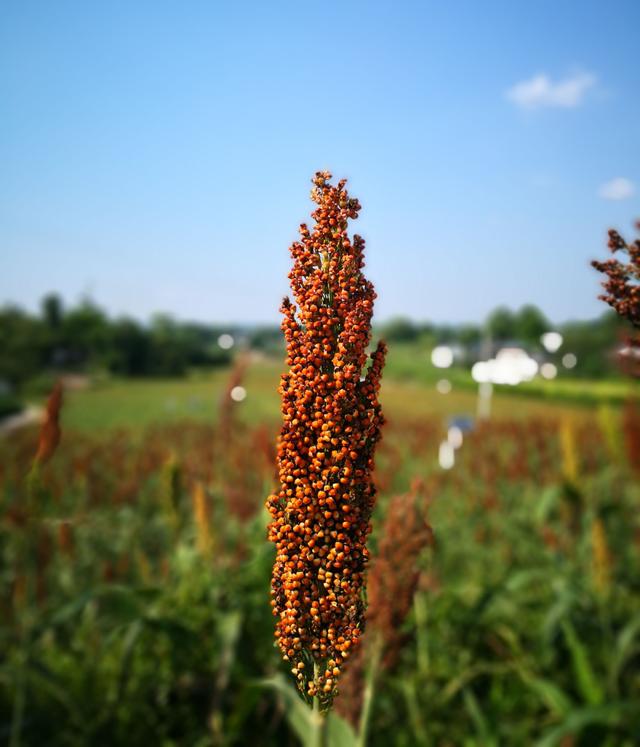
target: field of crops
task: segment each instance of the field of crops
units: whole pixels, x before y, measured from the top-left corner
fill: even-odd
[[[0,248],[0,747],[640,747],[640,81],[637,50],[640,3],[368,2],[65,2],[0,3]]]
[[[248,367],[182,381],[107,383],[66,395],[62,413],[62,440],[53,458],[39,469],[31,469],[38,431],[30,428],[0,441],[0,553],[0,734],[14,745],[297,745],[313,738],[313,714],[297,696],[294,681],[275,647],[268,589],[274,550],[266,538],[265,498],[274,487],[275,438],[279,424],[276,385],[281,363],[255,359]],[[361,651],[344,673],[326,737],[330,745],[477,745],[595,745],[632,747],[640,735],[640,550],[639,485],[640,414],[630,406],[596,405],[497,393],[491,418],[465,433],[452,470],[441,470],[436,457],[450,417],[475,413],[475,392],[462,386],[443,396],[419,376],[394,374],[394,349],[390,350],[390,375],[380,395],[388,421],[377,459],[378,502],[373,517],[366,631]],[[241,380],[248,398],[236,404],[227,394]]]

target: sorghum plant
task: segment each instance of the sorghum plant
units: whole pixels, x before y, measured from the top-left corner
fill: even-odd
[[[629,321],[634,329],[634,335],[627,338],[627,347],[621,358],[622,367],[633,377],[640,377],[640,239],[628,244],[616,230],[610,229],[608,247],[613,254],[620,251],[627,261],[612,258],[603,262],[593,261],[592,266],[607,276],[602,284],[606,292],[598,297],[615,309],[619,316]],[[636,222],[636,228],[640,231],[640,222]]]
[[[608,247],[612,253],[620,252],[627,255],[627,262],[612,258],[602,262],[594,260],[591,265],[608,277],[602,284],[606,293],[598,297],[614,308],[619,315],[627,319],[636,329],[640,330],[640,238],[629,245],[616,230],[610,229]],[[640,231],[640,221],[636,223],[636,228]]]
[[[629,245],[613,228],[609,233],[608,247],[612,253],[621,252],[627,255],[628,262],[621,262],[616,259],[610,259],[604,262],[593,261],[592,265],[598,270],[606,274],[607,279],[602,283],[607,293],[599,297],[615,309],[618,315],[628,320],[634,328],[635,335],[627,339],[628,346],[626,351],[628,360],[623,361],[623,368],[632,376],[640,379],[640,238]],[[629,400],[625,409],[623,422],[626,447],[632,468],[638,470],[639,440],[640,426],[638,422],[638,401]],[[640,220],[635,226],[640,232]]]
[[[51,458],[59,443],[61,435],[61,431],[59,423],[63,396],[62,384],[58,381],[55,385],[48,399],[46,407],[44,420],[41,427],[37,452],[35,458],[35,464],[43,464]]]
[[[231,372],[221,396],[218,409],[219,417],[218,424],[220,448],[221,452],[226,452],[229,446],[229,441],[233,435],[233,430],[234,420],[238,406],[238,402],[234,401],[232,394],[235,389],[243,384],[250,362],[248,351],[242,351],[236,356]]]
[[[347,236],[348,220],[357,218],[360,202],[348,196],[343,179],[334,187],[329,172],[316,172],[311,198],[318,206],[312,215],[316,226],[300,225],[301,240],[293,243],[290,250],[294,262],[290,277],[295,303],[286,298],[281,306],[289,370],[280,378],[283,421],[277,453],[279,491],[266,500],[272,518],[267,535],[277,546],[272,578],[272,610],[278,618],[275,635],[285,660],[291,663],[300,690],[323,711],[330,707],[345,660],[357,646],[363,629],[365,573],[368,556],[366,544],[376,491],[372,479],[374,452],[383,421],[378,395],[386,348],[381,341],[366,366],[375,291],[362,274],[364,241],[359,235]]]
[[[624,440],[629,464],[634,471],[640,474],[640,403],[636,400],[630,398],[625,406],[623,414],[623,426]]]
[[[367,631],[363,643],[349,662],[342,682],[340,699],[336,702],[337,711],[359,729],[362,742],[366,736],[367,722],[367,695],[371,696],[379,671],[393,667],[407,638],[403,625],[412,607],[421,575],[420,558],[425,549],[434,545],[434,533],[426,517],[427,500],[425,487],[421,480],[414,480],[410,493],[394,496],[388,505],[377,551],[372,561],[368,581]]]

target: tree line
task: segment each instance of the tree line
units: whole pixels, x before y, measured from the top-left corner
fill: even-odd
[[[505,307],[498,307],[490,313],[482,324],[436,324],[429,322],[417,322],[404,317],[398,317],[378,326],[377,332],[389,342],[446,344],[457,345],[481,354],[489,342],[490,347],[517,345],[526,348],[530,353],[543,352],[541,337],[545,332],[556,331],[562,335],[563,343],[558,355],[573,353],[579,363],[572,372],[572,376],[596,378],[618,374],[618,363],[615,350],[622,345],[625,331],[619,317],[612,311],[606,311],[600,317],[590,320],[569,321],[561,324],[552,324],[535,305],[525,305],[515,311]]]
[[[128,317],[111,318],[92,301],[87,299],[67,309],[58,295],[50,294],[43,299],[38,315],[14,306],[0,307],[0,343],[2,347],[0,358],[0,380],[6,388],[18,391],[27,383],[47,374],[104,371],[121,376],[181,376],[191,367],[211,367],[227,363],[231,354],[217,343],[221,333],[230,331],[212,325],[178,322],[168,315],[158,314],[147,325]]]
[[[106,372],[120,377],[183,376],[189,369],[212,367],[229,363],[230,351],[221,348],[218,341],[221,334],[230,332],[241,336],[251,348],[268,353],[281,354],[282,336],[278,325],[265,325],[242,329],[219,325],[177,321],[167,314],[157,314],[147,325],[129,317],[112,318],[89,298],[67,308],[59,296],[51,293],[42,299],[39,313],[31,313],[15,306],[0,307],[0,387],[17,392],[41,378],[61,373],[85,373]],[[571,352],[577,356],[579,364],[573,373],[580,376],[597,377],[614,373],[616,369],[615,357],[612,353],[620,337],[620,323],[614,312],[607,312],[596,320],[571,322],[553,326],[536,306],[527,305],[516,311],[502,307],[493,311],[482,324],[433,324],[399,317],[378,325],[375,333],[391,343],[457,344],[467,349],[480,351],[486,342],[523,345],[532,352],[541,348],[540,336],[554,328],[564,336],[563,352]]]

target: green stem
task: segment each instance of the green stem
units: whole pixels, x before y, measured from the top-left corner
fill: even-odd
[[[313,731],[311,743],[311,747],[328,747],[328,714],[321,711],[321,704],[319,695],[313,696],[312,713],[312,719]],[[316,662],[314,665],[314,679],[317,684],[317,676],[319,672],[319,666]]]
[[[428,609],[425,594],[419,592],[414,595],[414,609],[416,624],[417,654],[418,671],[422,680],[427,677],[430,668],[429,655],[428,616]]]
[[[18,669],[16,680],[16,692],[13,707],[9,747],[20,747],[25,709],[26,705],[26,660],[27,656],[26,641],[22,640]]]
[[[39,488],[40,466],[35,459],[26,479],[27,498],[26,502],[27,514],[27,522],[18,549],[18,567],[24,568],[25,578],[24,598],[20,607],[15,601],[14,611],[18,629],[18,657],[15,681],[15,694],[12,709],[9,747],[19,747],[22,743],[22,734],[27,701],[27,670],[29,665],[31,640],[34,621],[31,613],[35,608],[34,573],[33,563],[36,553],[35,507],[37,503],[37,492]]]
[[[15,696],[13,701],[9,747],[20,747],[22,740],[23,723],[27,700],[27,671],[30,655],[30,644],[32,625],[31,615],[32,589],[30,574],[25,577],[24,603],[22,607],[16,607],[15,611],[18,628],[18,653],[17,670],[15,680]],[[31,524],[29,523],[26,528],[28,547],[24,551],[24,562],[23,567],[27,569],[26,559],[31,542]]]
[[[313,703],[313,732],[312,747],[327,747],[328,741],[327,714],[321,712],[318,698],[314,696]]]
[[[382,654],[382,639],[378,635],[373,642],[371,658],[367,673],[363,696],[363,702],[358,729],[357,742],[357,747],[366,747],[369,723],[373,703],[378,670]]]

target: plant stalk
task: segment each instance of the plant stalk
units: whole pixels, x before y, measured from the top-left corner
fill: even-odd
[[[378,670],[382,654],[382,638],[378,635],[373,642],[371,659],[368,667],[364,690],[362,708],[358,728],[357,742],[356,743],[357,747],[366,747],[368,731],[377,678]]]
[[[329,742],[328,737],[328,714],[321,711],[320,695],[313,696],[312,713],[313,733],[311,743],[311,747],[328,747]],[[314,664],[314,679],[317,683],[317,679],[319,672],[319,666],[316,661]]]

